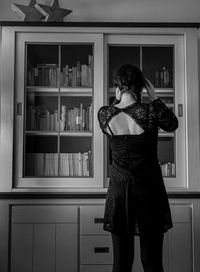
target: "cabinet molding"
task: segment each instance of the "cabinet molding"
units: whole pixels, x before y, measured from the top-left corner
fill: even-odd
[[[133,28],[134,27],[142,27],[140,28],[149,27],[158,27],[169,28],[173,27],[178,28],[176,27],[187,28],[199,28],[200,26],[200,22],[29,22],[9,21],[0,21],[0,25],[3,26],[32,26],[45,26],[50,27],[54,26],[63,27],[67,27],[71,26],[76,27],[125,27],[125,28],[129,27]]]

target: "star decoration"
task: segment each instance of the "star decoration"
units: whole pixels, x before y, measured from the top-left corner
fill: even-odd
[[[47,6],[42,4],[37,3],[36,6],[40,12],[44,14],[46,16],[46,20],[44,21],[51,22],[61,22],[65,21],[62,19],[73,11],[72,10],[60,8],[58,0],[53,0],[52,4],[51,6]]]
[[[12,7],[13,11],[23,16],[25,22],[26,21],[41,21],[46,17],[35,7],[36,3],[36,0],[31,0],[29,6],[27,6],[19,4],[12,4]]]

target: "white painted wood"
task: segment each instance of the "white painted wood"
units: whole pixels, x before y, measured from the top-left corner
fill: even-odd
[[[80,264],[112,264],[113,260],[112,245],[111,236],[80,236]],[[99,252],[95,253],[95,249],[104,249],[104,248],[108,249],[108,252],[102,253]]]
[[[162,28],[164,27],[156,28],[152,28],[154,27],[148,28],[134,27],[130,28],[118,27],[106,27],[102,29],[102,27],[95,27],[95,33],[99,33],[112,34],[145,34],[143,35],[150,34],[167,35],[169,34],[180,35],[185,33],[185,31],[188,31],[188,28]],[[63,32],[63,27],[41,27],[32,26],[28,27],[28,32],[31,33],[39,32],[40,33],[49,33],[53,34],[61,32]],[[92,27],[66,27],[66,32],[69,33],[94,33],[94,28]],[[15,31],[18,32],[27,32],[27,27],[23,26],[15,26]]]
[[[176,255],[178,260],[184,262],[185,258],[185,254],[189,256],[193,255],[189,260],[192,259],[192,263],[191,264],[193,268],[192,272],[198,272],[200,267],[200,261],[199,257],[200,247],[200,230],[199,226],[200,218],[200,203],[199,199],[170,199],[170,204],[173,210],[175,209],[177,215],[179,209],[182,215],[184,208],[186,209],[186,216],[181,215],[179,221],[181,222],[174,222],[175,226],[173,236],[169,238],[173,229],[169,230],[167,234],[165,234],[163,257],[164,266],[166,272],[172,272],[169,268],[169,262],[173,267],[174,261],[176,264]],[[90,206],[95,205],[93,206],[103,205],[105,199],[64,199],[15,199],[1,200],[0,211],[1,218],[0,231],[0,236],[1,244],[0,242],[1,262],[1,272],[7,272],[8,250],[8,245],[9,235],[8,231],[9,227],[9,219],[8,215],[9,205],[17,205],[22,204],[27,206],[35,204],[38,205],[47,205],[51,204],[58,205],[74,205],[83,207],[88,205]],[[173,262],[169,260],[170,256],[169,240],[170,238],[170,247],[174,248],[173,247],[173,243],[175,243],[176,252],[173,251],[174,256],[173,258]],[[94,268],[95,267],[102,268],[107,267],[107,265],[94,264]],[[110,257],[110,262],[109,266],[112,266],[112,261]],[[93,265],[90,264],[85,266],[88,267],[92,267]],[[140,262],[140,260],[138,259],[133,262]],[[84,269],[82,266],[86,267],[82,264],[80,269]],[[188,257],[186,259],[188,267]],[[70,226],[74,226],[74,224],[70,224]],[[187,250],[191,249],[191,253]],[[101,238],[103,236],[96,236]],[[190,237],[190,241],[189,242],[188,237]],[[139,247],[139,240],[138,242],[138,249]],[[182,263],[180,267],[184,266]],[[19,223],[13,225],[19,225]],[[188,218],[190,220],[188,223]],[[179,247],[177,250],[177,245]],[[175,238],[178,237],[178,240]],[[181,246],[178,245],[181,243]],[[176,214],[172,212],[174,215]],[[73,233],[71,236],[73,237]],[[65,241],[63,246],[65,245]],[[84,247],[80,247],[80,249]],[[190,272],[190,270],[186,271]]]
[[[78,213],[77,208],[76,206],[58,205],[17,205],[12,207],[12,222],[15,223],[77,223],[78,221]]]
[[[8,243],[10,234],[10,230],[9,226],[10,222],[10,215],[8,201],[0,199],[0,219],[1,217],[0,224],[0,257],[1,261],[0,262],[1,272],[7,272],[8,270],[8,266],[9,262],[8,257],[8,252],[10,244]]]
[[[85,43],[94,45],[94,75],[93,98],[93,120],[92,149],[93,171],[94,169],[93,177],[62,177],[54,178],[56,177],[29,178],[23,177],[22,168],[23,170],[23,139],[22,135],[23,129],[23,117],[24,113],[16,118],[15,135],[16,133],[15,155],[14,160],[16,165],[14,174],[16,187],[76,187],[103,187],[103,157],[102,153],[103,145],[103,136],[99,133],[95,133],[100,130],[97,120],[96,115],[98,109],[103,103],[102,99],[103,87],[103,77],[99,76],[103,74],[103,34],[86,34],[68,33],[64,29],[59,33],[47,33],[34,32],[36,33],[28,32],[16,32],[16,76],[16,94],[15,101],[22,101],[24,105],[24,78],[25,48],[26,42],[47,43],[53,43],[57,42],[64,43],[70,42],[71,43]],[[98,159],[96,155],[96,154],[98,154]]]
[[[80,234],[83,235],[110,235],[110,233],[106,231],[103,230],[103,225],[102,221],[104,217],[104,205],[100,206],[100,205],[87,206],[85,205],[86,206],[81,206],[80,211]]]
[[[12,186],[13,155],[13,114],[14,84],[14,67],[15,49],[14,51],[15,41],[14,33],[12,28],[7,27],[3,27],[2,30],[1,58],[1,83],[0,90],[1,88],[0,124],[1,124],[0,135],[0,188],[1,191],[10,191]]]
[[[191,223],[192,217],[192,205],[189,203],[185,203],[181,205],[179,204],[171,204],[170,206],[172,218],[173,223]]]
[[[78,270],[78,225],[76,224],[56,224],[56,272],[64,272],[68,271],[73,272],[77,272]]]
[[[194,254],[193,259],[193,272],[200,270],[200,257],[199,259],[200,253],[200,238],[199,240],[200,234],[200,200],[198,199],[194,199],[192,202],[193,207],[192,218],[192,224],[193,222],[192,229],[192,249]]]
[[[33,224],[13,224],[12,226],[11,241],[11,272],[32,272],[33,252],[34,241],[33,240]]]
[[[81,265],[80,268],[80,272],[112,272],[112,265]]]
[[[46,271],[50,272],[54,272],[56,263],[55,262],[55,249],[56,251],[55,239],[56,235],[55,230],[55,224],[34,224],[34,238],[33,267],[33,272],[42,272]]]
[[[169,238],[169,271],[171,272],[175,272],[179,271],[184,272],[192,272],[193,270],[193,257],[192,246],[191,241],[192,243],[192,237],[191,224],[187,223],[176,223],[175,225],[174,223],[174,228],[170,231]]]
[[[0,63],[2,62],[2,28],[0,25]],[[2,78],[1,80],[2,70],[2,66],[0,65],[0,94],[1,94],[1,90],[2,86],[1,87]],[[1,111],[1,95],[0,96],[0,113]],[[1,122],[0,124],[0,136],[1,134]]]
[[[199,71],[198,66],[198,50],[197,29],[193,29],[185,32],[185,71],[186,77],[187,95],[186,100],[187,114],[186,118],[187,126],[187,139],[186,143],[188,152],[188,162],[187,160],[188,166],[188,189],[195,191],[195,190],[200,191],[200,177],[199,142],[199,94],[198,71]]]

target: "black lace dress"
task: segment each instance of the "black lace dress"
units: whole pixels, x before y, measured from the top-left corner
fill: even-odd
[[[173,226],[172,222],[170,209],[167,195],[157,155],[157,151],[158,129],[159,127],[168,132],[173,131],[178,127],[178,121],[175,115],[159,98],[148,104],[136,102],[124,108],[120,109],[113,105],[101,107],[98,112],[98,120],[103,133],[107,135],[111,151],[112,163],[109,184],[106,199],[104,217],[104,223],[103,228],[107,231],[116,233],[123,232],[129,232],[135,235],[154,231],[161,231],[165,232]],[[144,131],[138,135],[133,134],[115,135],[107,132],[107,126],[110,130],[109,123],[110,119],[122,111],[123,111],[131,117]]]

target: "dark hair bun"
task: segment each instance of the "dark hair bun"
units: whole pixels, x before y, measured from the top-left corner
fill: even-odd
[[[138,99],[141,100],[141,94],[142,90],[145,85],[145,80],[142,71],[138,68],[137,67],[130,64],[126,64],[126,65],[121,66],[117,72],[114,81],[114,86],[119,87],[122,93],[125,92],[127,92],[131,94],[138,100]]]

